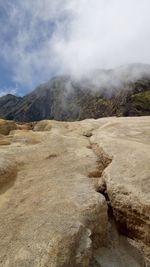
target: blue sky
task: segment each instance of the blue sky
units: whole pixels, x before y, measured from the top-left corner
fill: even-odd
[[[28,2],[28,6],[24,6],[20,1],[10,0],[12,1],[6,0],[7,1],[0,0],[0,94],[9,93],[13,93],[17,91],[16,93],[22,95],[31,90],[37,85],[44,80],[50,78],[55,72],[51,66],[47,72],[43,68],[43,62],[41,62],[41,68],[38,59],[37,61],[37,66],[35,57],[39,57],[44,48],[46,44],[51,38],[54,32],[55,28],[55,20],[49,19],[44,20],[40,17],[36,18],[34,12],[34,5],[31,9],[31,4],[32,0]],[[45,59],[45,69],[46,67],[47,59]],[[20,74],[20,71],[25,72]],[[43,53],[43,59],[45,56]]]
[[[84,75],[93,69],[104,68],[113,68],[123,64],[139,62],[144,63],[150,63],[150,55],[149,51],[150,43],[150,15],[149,17],[150,4],[149,0],[71,0],[27,0],[23,1],[17,0],[0,0],[0,95],[11,93],[23,95],[31,91],[38,85],[48,80],[52,77],[61,74],[70,74],[76,77]]]

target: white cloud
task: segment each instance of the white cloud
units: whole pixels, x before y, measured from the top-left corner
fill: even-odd
[[[53,74],[65,73],[80,76],[94,69],[103,68],[113,68],[125,64],[137,62],[146,63],[150,63],[150,55],[149,51],[150,43],[150,15],[149,17],[150,4],[149,0],[77,0],[39,0],[13,1],[7,0],[3,6],[7,7],[9,15],[8,25],[1,27],[6,27],[6,31],[14,30],[14,35],[12,43],[4,42],[1,46],[1,52],[7,61],[13,64],[15,81],[25,85],[33,90],[32,86],[47,79]],[[52,30],[49,23],[47,22],[56,24]],[[40,25],[44,25],[41,31]]]
[[[1,97],[8,94],[16,95],[18,91],[18,89],[17,84],[15,88],[4,88],[0,89],[0,97]]]

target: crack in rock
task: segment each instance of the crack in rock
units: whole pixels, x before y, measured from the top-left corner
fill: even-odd
[[[93,151],[96,155],[98,159],[97,162],[97,173],[100,174],[96,176],[94,171],[89,174],[89,178],[99,178],[96,184],[96,191],[103,195],[106,201],[108,208],[108,221],[109,223],[107,241],[107,246],[101,247],[95,251],[95,255],[93,260],[90,266],[93,267],[128,267],[132,266],[137,267],[149,267],[140,251],[136,248],[136,244],[135,244],[124,235],[124,236],[121,235],[119,229],[119,224],[116,219],[113,213],[113,209],[111,203],[107,190],[107,183],[105,179],[104,171],[112,162],[113,158],[108,155],[97,143],[91,143],[90,141],[90,145]]]

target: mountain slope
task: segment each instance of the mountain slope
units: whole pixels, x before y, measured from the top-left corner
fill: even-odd
[[[67,120],[65,121],[80,120],[90,118],[96,118],[112,116],[133,116],[150,115],[150,80],[147,75],[142,74],[143,77],[134,81],[130,81],[127,74],[124,79],[128,82],[123,82],[120,77],[119,82],[115,84],[116,73],[110,71],[104,72],[104,71],[94,75],[94,81],[92,77],[85,78],[81,80],[75,80],[68,76],[62,76],[54,78],[44,84],[39,86],[32,92],[22,98],[10,95],[5,96],[0,98],[0,118],[13,119],[17,121],[38,121],[44,119]],[[110,81],[107,81],[109,77]],[[107,86],[106,80],[108,84]]]

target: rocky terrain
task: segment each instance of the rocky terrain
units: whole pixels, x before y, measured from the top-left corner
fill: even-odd
[[[143,116],[150,115],[150,65],[134,65],[127,68],[123,68],[112,70],[102,70],[81,79],[76,79],[69,76],[64,76],[56,77],[45,83],[37,87],[34,91],[23,97],[18,97],[10,94],[0,98],[0,117],[11,120],[26,122],[43,120],[44,119],[51,119],[67,121],[82,120],[88,118],[98,118],[112,116]]]
[[[150,159],[150,117],[114,118],[91,119],[78,122],[61,122],[48,120],[32,123],[18,124],[13,121],[0,120],[0,266],[5,267],[128,267],[150,267],[150,169],[149,165]]]

